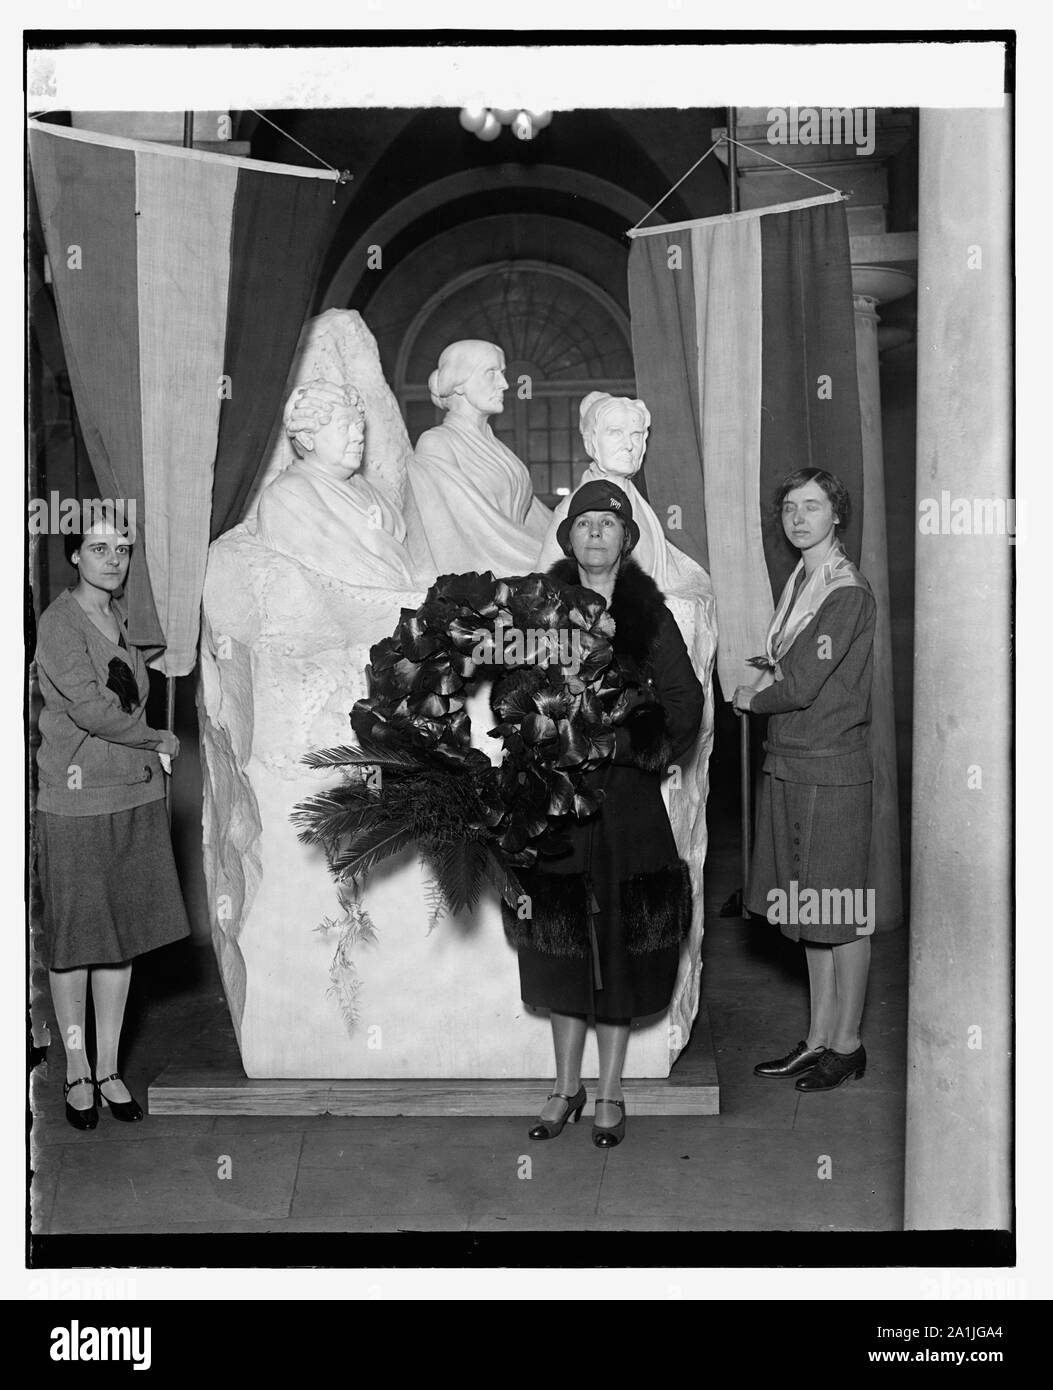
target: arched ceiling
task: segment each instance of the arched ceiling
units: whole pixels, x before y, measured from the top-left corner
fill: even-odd
[[[330,164],[351,170],[354,180],[346,211],[321,270],[318,309],[352,247],[369,243],[370,228],[384,225],[382,248],[390,263],[400,260],[447,228],[510,210],[510,195],[516,210],[567,217],[621,243],[625,229],[652,207],[710,143],[710,127],[724,123],[722,109],[702,107],[690,110],[587,110],[556,112],[550,125],[529,142],[518,142],[507,129],[490,144],[461,129],[455,109],[278,111],[265,113],[285,131]],[[657,220],[678,220],[725,211],[727,204],[725,171],[711,158],[664,204]],[[253,156],[306,165],[315,162],[285,136],[246,112],[238,122],[237,136],[252,140]],[[360,309],[377,287],[377,280],[350,284],[345,272],[336,297]],[[472,186],[438,207],[426,195],[431,185],[465,180]],[[393,226],[391,213],[398,206],[403,214]]]

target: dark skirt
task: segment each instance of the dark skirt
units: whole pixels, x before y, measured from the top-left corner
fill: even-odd
[[[529,946],[520,944],[518,951],[522,1000],[530,1006],[567,1014],[593,1017],[599,1022],[621,1023],[665,1011],[670,1001],[679,963],[679,946],[670,946],[633,958],[631,969],[600,941],[599,954],[601,987],[597,987],[593,954],[583,957],[558,957],[544,954]]]
[[[746,903],[750,911],[778,924],[787,938],[821,944],[847,944],[861,936],[859,916],[869,903],[865,895],[871,833],[872,783],[843,786],[789,782],[766,773],[760,796]],[[852,895],[852,911],[846,911],[848,900],[842,896],[839,910],[828,892],[819,921],[777,920],[769,891],[778,889],[785,895],[783,918],[812,916],[800,895],[814,889],[822,903],[824,890]]]
[[[597,906],[576,935],[589,949],[577,955],[549,954],[526,942],[519,944],[519,965],[522,1000],[532,1007],[617,1022],[660,1014],[668,1008],[677,976],[682,942],[656,944],[664,938],[656,931],[652,937],[654,906],[628,899],[631,924],[623,911],[626,886],[646,875],[667,876],[669,893],[690,919],[690,890],[661,794],[661,778],[630,766],[606,764],[592,783],[605,794],[600,814],[571,824],[565,832],[572,844],[571,854],[547,861],[541,876],[550,880],[555,893],[560,878],[584,879],[591,887]],[[640,950],[649,939],[655,942],[655,949]]]
[[[123,812],[86,816],[68,816],[37,812],[37,865],[43,902],[42,949],[44,964],[55,970],[119,964],[190,934],[176,870],[164,802],[159,799]]]
[[[518,947],[521,997],[529,1006],[595,1018],[599,1021],[622,1022],[663,1012],[669,1004],[677,975],[681,945],[677,943],[646,951],[630,951],[612,843],[597,834],[589,856],[594,876],[590,880],[596,903],[590,925],[583,924],[582,936],[590,943],[584,955],[557,955],[546,953],[523,941]],[[676,868],[669,871],[678,877]]]

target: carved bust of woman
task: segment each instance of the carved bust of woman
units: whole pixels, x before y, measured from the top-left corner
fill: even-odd
[[[696,589],[711,593],[709,577],[700,565],[670,543],[657,515],[632,480],[642,467],[651,418],[649,410],[642,400],[614,396],[604,392],[592,392],[581,401],[579,412],[580,433],[591,462],[578,487],[590,481],[603,479],[615,484],[629,496],[634,517],[640,528],[640,539],[633,556],[642,569],[652,577],[663,592],[693,596]],[[557,528],[568,512],[571,498],[564,498],[555,509],[538,563],[538,569],[545,569],[563,555],[556,538]]]
[[[283,411],[283,423],[296,459],[261,492],[257,512],[257,535],[265,544],[299,562],[350,585],[411,590],[414,586],[403,519],[384,492],[370,483],[361,473],[366,423],[361,400],[353,387],[342,387],[330,382],[314,381],[293,391]]]
[[[478,340],[463,340],[446,347],[428,381],[432,401],[446,412],[442,423],[420,435],[409,470],[410,483],[439,574],[491,570],[498,575],[521,574],[533,570],[538,547],[548,528],[550,512],[533,494],[528,468],[494,436],[489,417],[502,412],[507,385],[504,354],[498,346]]]

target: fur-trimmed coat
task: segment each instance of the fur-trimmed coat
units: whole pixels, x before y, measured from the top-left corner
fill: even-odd
[[[614,650],[618,661],[650,683],[658,700],[634,708],[618,730],[614,758],[592,775],[591,784],[605,792],[600,812],[586,820],[569,822],[570,854],[541,860],[534,870],[518,872],[529,901],[518,913],[505,907],[506,933],[519,948],[523,999],[531,1005],[607,1018],[629,1018],[658,1012],[667,1007],[676,972],[680,944],[691,924],[691,890],[687,867],[679,857],[660,790],[666,770],[689,750],[700,729],[704,697],[679,629],[654,581],[629,557],[619,569],[609,610],[615,623]],[[548,574],[562,584],[580,585],[577,563],[569,558],[553,565]]]

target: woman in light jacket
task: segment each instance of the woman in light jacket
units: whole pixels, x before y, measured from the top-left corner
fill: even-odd
[[[775,679],[762,690],[740,685],[732,700],[736,711],[769,714],[764,775],[747,896],[747,909],[779,924],[784,935],[804,943],[809,974],[811,1015],[808,1033],[787,1055],[758,1064],[754,1073],[765,1078],[796,1078],[796,1090],[826,1090],[864,1075],[867,1057],[859,1035],[869,970],[872,896],[865,891],[871,832],[872,769],[869,740],[876,605],[868,583],[843,552],[836,529],[848,523],[851,502],[842,482],[827,471],[808,469],[792,473],[779,488],[776,504],[786,536],[801,557],[783,592],[770,625],[763,663]]]
[[[43,949],[66,1060],[66,1119],[77,1129],[95,1128],[98,1102],[105,1101],[116,1119],[134,1122],[144,1114],[119,1076],[117,1053],[134,957],[190,934],[170,844],[161,756],[175,757],[180,745],[172,732],[150,728],[144,715],[149,683],[143,655],[127,641],[127,619],[120,599],[132,546],[126,532],[102,520],[85,533],[66,537],[67,555],[79,573],[76,586],[63,592],[40,617],[35,658],[44,703],[38,726],[37,865],[43,901]],[[94,1073],[86,1060],[85,1029],[89,982],[95,1014],[96,1052]]]

